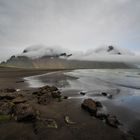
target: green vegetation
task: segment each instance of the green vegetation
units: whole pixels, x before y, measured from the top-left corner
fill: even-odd
[[[11,115],[0,115],[0,123],[6,122],[11,120]]]

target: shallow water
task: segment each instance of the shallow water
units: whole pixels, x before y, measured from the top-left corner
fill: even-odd
[[[86,98],[93,98],[93,99],[101,101],[107,111],[108,112],[112,114],[116,115],[123,125],[122,128],[123,130],[130,131],[139,139],[140,139],[140,107],[140,69],[117,69],[113,70],[109,69],[93,69],[95,70],[89,69],[91,70],[76,70],[69,72],[61,73],[63,72],[54,72],[37,76],[27,77],[25,79],[28,83],[30,87],[38,87],[43,86],[47,84],[52,85],[54,85],[58,87],[67,94],[67,92],[65,92],[71,90],[81,91],[85,91],[87,95],[83,96],[78,93],[80,92],[75,92],[75,94],[68,94],[71,98],[80,99],[77,101],[81,101]],[[101,96],[100,92],[106,92],[109,94],[114,95],[112,99],[106,98],[108,97]],[[76,78],[71,78],[73,77],[78,77]]]

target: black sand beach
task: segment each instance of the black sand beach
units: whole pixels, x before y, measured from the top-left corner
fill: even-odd
[[[48,97],[48,93],[43,93],[43,95],[38,95],[40,92],[37,90],[45,90],[47,89],[29,88],[27,83],[23,79],[24,77],[46,73],[51,71],[41,70],[30,70],[30,71],[18,69],[12,69],[14,70],[6,69],[1,69],[0,74],[0,85],[1,89],[6,89],[8,88],[21,89],[9,94],[16,94],[16,99],[19,101],[15,103],[17,109],[20,104],[27,105],[29,105],[29,108],[33,108],[35,111],[36,120],[34,122],[33,120],[29,121],[24,120],[18,121],[17,118],[19,117],[17,111],[19,109],[13,110],[15,111],[11,116],[13,117],[5,122],[1,121],[0,126],[0,139],[3,140],[33,140],[31,139],[38,140],[54,140],[58,139],[63,140],[63,139],[72,140],[70,139],[77,140],[103,140],[101,139],[108,140],[134,140],[134,137],[129,133],[123,131],[118,128],[111,127],[102,120],[90,115],[89,113],[81,108],[81,104],[84,100],[79,100],[79,98],[65,98],[63,97],[78,96],[84,96],[82,95],[78,95],[80,91],[74,90],[61,91],[61,98],[55,98],[52,95]],[[54,81],[58,81],[59,79],[64,80],[68,78],[73,78],[61,74],[61,76],[56,75],[50,76],[50,80],[53,78]],[[7,100],[0,99],[1,104],[9,102],[13,103],[13,99]],[[45,97],[47,96],[48,101],[44,105],[44,100],[40,97]],[[7,91],[1,91],[1,93],[7,94]],[[25,98],[27,100],[22,100]],[[29,109],[31,112],[33,111]],[[27,120],[30,118],[26,118]]]

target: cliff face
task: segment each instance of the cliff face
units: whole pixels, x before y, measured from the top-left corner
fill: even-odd
[[[45,69],[87,69],[110,68],[130,68],[127,64],[123,63],[115,62],[106,62],[88,61],[70,60],[60,58],[44,57],[36,59],[31,59],[27,57],[23,56],[20,56],[16,57],[12,56],[10,59],[5,62],[2,63],[3,66],[9,66],[21,68],[28,68]]]

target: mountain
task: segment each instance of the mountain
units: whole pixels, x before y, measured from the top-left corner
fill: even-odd
[[[112,46],[105,46],[103,47],[99,47],[93,51],[96,52],[94,53],[101,54],[114,55],[133,55],[135,54],[125,49],[120,48]]]
[[[40,45],[37,45],[28,47],[25,49],[23,51],[20,55],[21,56],[25,56],[31,58],[31,59],[35,59],[45,57],[62,57],[66,58],[71,56],[73,54],[70,54],[70,51],[65,49],[58,46],[48,46]]]
[[[23,51],[20,55],[12,56],[5,62],[2,62],[1,65],[6,66],[10,66],[22,68],[31,68],[50,69],[80,69],[87,68],[85,69],[96,68],[129,68],[130,66],[124,63],[120,62],[108,62],[98,61],[94,61],[94,59],[91,61],[84,59],[86,54],[83,54],[79,57],[83,57],[83,59],[81,60],[75,58],[79,56],[76,53],[73,53],[68,50],[64,49],[60,47],[51,47],[41,46],[35,45],[37,46],[32,46],[25,49]],[[108,49],[106,49],[106,52],[113,53],[120,55],[122,55],[122,51],[120,51],[116,49],[112,46],[113,47],[109,46]],[[105,50],[97,49],[99,50],[95,50],[95,52],[91,54],[93,55],[95,53],[99,53],[99,54]]]

